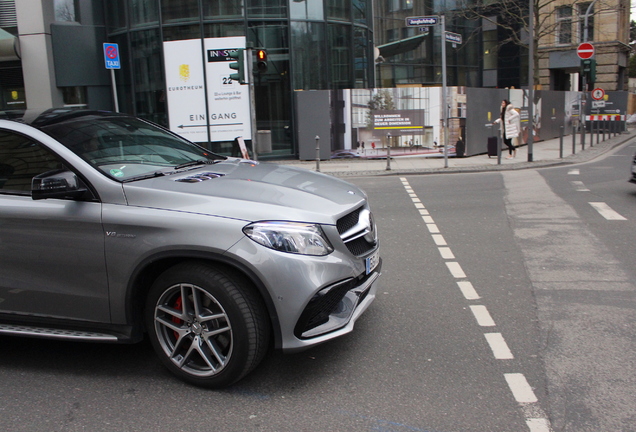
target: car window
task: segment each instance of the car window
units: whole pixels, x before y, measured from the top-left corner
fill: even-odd
[[[110,177],[122,181],[199,160],[210,160],[220,158],[198,146],[153,125],[134,118],[111,116],[104,117],[94,116],[86,116],[59,123],[45,126],[40,129],[56,139],[85,160]]]
[[[51,170],[65,168],[59,159],[45,149],[38,143],[27,137],[12,132],[0,130],[0,193],[16,193],[29,195],[31,192],[31,182],[33,177]]]

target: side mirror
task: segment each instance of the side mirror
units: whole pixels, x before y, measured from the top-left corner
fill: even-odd
[[[83,197],[87,192],[86,188],[73,172],[66,170],[52,170],[36,176],[32,180],[32,184],[31,191],[33,200],[53,198],[68,199],[78,199]]]

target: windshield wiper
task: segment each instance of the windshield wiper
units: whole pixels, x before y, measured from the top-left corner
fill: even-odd
[[[157,171],[146,174],[142,174],[142,175],[135,176],[122,180],[122,182],[128,182],[153,178],[161,176],[165,176],[171,172],[167,171],[169,172],[161,171]]]
[[[207,160],[199,159],[180,164],[174,167],[175,170],[177,170],[188,167],[199,165],[215,164],[221,161],[219,159],[213,160]]]

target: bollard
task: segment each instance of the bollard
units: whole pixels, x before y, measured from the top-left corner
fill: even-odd
[[[572,154],[576,154],[576,127],[573,126],[572,133]]]
[[[600,121],[597,121],[596,139],[596,144],[598,145],[600,141],[600,127],[601,129]]]
[[[564,138],[564,127],[562,124],[560,127],[560,159],[564,158],[563,157],[563,148],[564,142],[563,144]]]
[[[585,148],[585,140],[586,132],[585,127],[586,129],[585,119],[584,121],[581,130],[581,140],[582,150],[586,149]]]
[[[316,171],[319,172],[320,172],[320,148],[319,141],[320,139],[318,135],[315,137],[316,143]]]
[[[606,139],[606,131],[607,123],[604,119],[603,124],[603,128],[602,139],[603,143]]]
[[[497,136],[497,164],[501,166],[501,159],[502,155],[501,153],[501,149],[503,142],[502,143],[503,137],[503,132],[502,127],[506,125],[501,124],[504,122],[500,122],[502,123],[499,123],[499,130]]]
[[[387,161],[386,170],[391,170],[390,162],[391,158],[390,156],[391,142],[391,135],[389,132],[387,135]]]

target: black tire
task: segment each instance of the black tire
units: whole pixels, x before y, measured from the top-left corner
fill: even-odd
[[[169,370],[183,380],[198,386],[216,388],[227,386],[241,379],[259,364],[267,350],[270,331],[262,303],[245,279],[238,274],[220,271],[205,263],[191,262],[180,264],[165,271],[153,284],[148,295],[145,310],[145,323],[152,345],[163,363]]]

